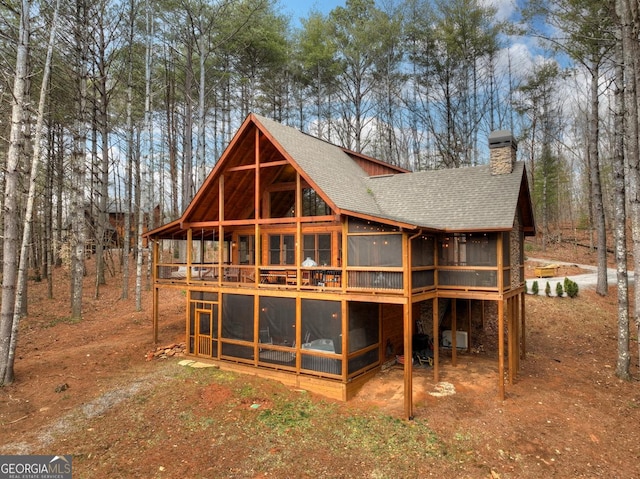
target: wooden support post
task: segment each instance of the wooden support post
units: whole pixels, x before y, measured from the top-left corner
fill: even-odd
[[[468,298],[467,305],[467,352],[470,353],[471,351],[471,343],[472,317],[472,300]]]
[[[434,364],[433,362],[434,380],[435,382],[439,382],[439,323],[438,325],[439,317],[439,302],[437,297],[432,299],[433,309],[432,315],[433,317],[433,356]]]
[[[520,303],[521,299],[521,295],[519,294],[514,297],[514,312],[515,340],[515,352],[514,359],[516,367],[515,373],[517,378],[520,367],[521,341]]]
[[[522,330],[521,337],[521,358],[524,359],[526,358],[526,317],[525,298],[526,296],[524,292],[521,295],[521,302],[520,306],[521,310],[521,325],[522,323],[521,330]]]
[[[455,367],[457,366],[457,306],[456,308],[457,303],[457,299],[452,299],[451,306],[452,311],[451,328],[451,337],[452,359],[452,366]]]
[[[413,401],[412,378],[413,371],[412,364],[412,306],[409,298],[407,299],[403,306],[404,328],[404,404],[405,418],[409,420],[413,418]]]
[[[508,349],[508,366],[509,372],[508,376],[509,380],[509,384],[512,385],[514,380],[515,372],[515,333],[513,309],[513,298],[509,298],[507,301],[507,319],[508,335],[507,339]]]
[[[153,307],[153,337],[154,343],[158,344],[159,334],[159,315],[158,311],[159,307],[159,291],[158,287],[154,284],[153,289],[153,299],[152,297],[153,304],[152,309]]]
[[[498,393],[500,400],[504,400],[505,396],[504,383],[504,317],[504,302],[502,299],[498,301],[498,373]]]
[[[152,310],[153,332],[153,339],[154,343],[158,343],[159,329],[159,291],[156,282],[158,275],[159,251],[159,246],[158,241],[152,241],[152,263],[154,267],[152,271],[153,294],[152,301]]]

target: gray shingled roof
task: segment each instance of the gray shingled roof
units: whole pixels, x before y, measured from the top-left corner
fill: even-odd
[[[489,165],[464,168],[427,171],[375,177],[367,177],[364,171],[341,148],[269,119],[257,116],[258,121],[265,127],[299,167],[302,173],[312,182],[343,212],[366,215],[425,228],[454,231],[487,230],[507,230],[512,228],[518,202],[520,188],[524,172],[524,163],[517,162],[512,173],[504,175],[491,175]]]
[[[307,176],[339,209],[350,211],[365,211],[369,214],[379,217],[382,213],[371,194],[367,193],[365,182],[368,175],[339,147],[272,120],[256,115],[257,119],[271,134],[291,158],[300,168],[302,174]]]
[[[489,165],[463,168],[427,171],[383,177],[369,177],[366,181],[384,212],[385,217],[423,227],[454,231],[475,230],[507,230],[512,228],[518,203],[520,188],[524,171],[524,164],[517,161],[511,174],[491,175]]]

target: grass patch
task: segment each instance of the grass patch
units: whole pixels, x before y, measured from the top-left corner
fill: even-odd
[[[81,318],[61,317],[62,318],[57,318],[52,320],[47,323],[44,324],[44,328],[50,328],[63,323],[72,325],[80,323],[82,320]]]
[[[354,416],[346,418],[342,427],[335,432],[341,436],[341,442],[352,444],[359,450],[363,450],[374,456],[380,455],[394,457],[398,457],[404,454],[414,454],[416,459],[430,457],[438,457],[445,454],[444,447],[435,434],[424,421],[416,420],[410,422],[384,415],[377,415],[373,416]]]
[[[318,412],[318,407],[306,398],[301,398],[294,400],[285,400],[274,398],[274,407],[263,411],[258,416],[259,421],[278,434],[288,433],[293,429],[308,429],[311,425],[315,416]]]

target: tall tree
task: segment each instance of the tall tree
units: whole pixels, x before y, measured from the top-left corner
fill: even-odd
[[[616,5],[621,27],[621,35],[624,64],[625,94],[625,120],[624,124],[626,165],[629,176],[629,192],[627,196],[631,212],[630,219],[633,245],[634,293],[634,310],[633,314],[636,327],[636,338],[640,332],[640,278],[640,146],[639,142],[640,130],[640,96],[638,92],[640,76],[640,7],[636,0],[618,0]],[[638,357],[640,360],[640,342],[638,342]]]
[[[482,60],[488,61],[498,48],[498,41],[502,26],[494,21],[495,9],[488,7],[476,0],[455,0],[451,2],[437,1],[433,10],[433,21],[423,27],[421,42],[429,46],[429,54],[414,57],[424,76],[420,83],[428,89],[429,104],[428,127],[431,132],[444,167],[457,167],[477,163],[477,137],[484,114],[490,105],[490,98],[480,98],[481,90],[478,86]]]
[[[528,166],[531,176],[532,187],[537,217],[541,218],[542,240],[542,249],[546,249],[549,226],[553,207],[557,204],[559,189],[559,157],[555,155],[553,146],[559,137],[559,133],[562,114],[561,100],[557,95],[559,78],[561,73],[557,64],[552,61],[548,61],[534,67],[533,71],[517,89],[514,101],[516,110],[526,116],[527,120],[522,133],[522,140],[529,142],[529,151]]]
[[[319,12],[315,12],[302,21],[302,29],[298,31],[295,39],[296,47],[294,74],[298,83],[305,94],[302,95],[300,109],[304,108],[306,102],[309,106],[309,116],[316,120],[311,133],[318,137],[331,141],[331,130],[333,119],[332,99],[335,94],[339,65],[337,61],[335,44],[329,40],[329,26],[327,18]],[[305,129],[305,112],[300,112],[300,129]]]
[[[616,375],[621,378],[630,379],[630,354],[629,315],[626,232],[627,225],[626,208],[626,195],[624,153],[624,63],[622,44],[618,43],[616,50],[617,55],[615,86],[614,94],[615,100],[613,164],[614,188],[614,234],[616,269],[618,293],[618,350],[616,368]]]
[[[373,95],[377,70],[386,59],[385,54],[390,50],[385,42],[387,37],[379,34],[379,30],[386,31],[390,18],[376,7],[374,0],[347,0],[345,7],[338,7],[331,12],[329,17],[332,28],[329,39],[334,42],[341,68],[337,83],[341,108],[341,121],[338,133],[343,146],[361,152],[368,146],[369,140],[366,136],[366,132],[376,112],[376,107]]]
[[[588,156],[589,163],[593,222],[597,237],[598,273],[596,292],[601,295],[608,294],[607,275],[607,257],[605,211],[603,205],[599,148],[600,144],[600,111],[599,92],[602,68],[609,59],[615,42],[615,38],[609,2],[597,0],[530,0],[524,13],[531,26],[531,32],[544,38],[554,49],[564,52],[586,69],[589,75],[590,102],[589,121]],[[540,31],[539,24],[541,20],[553,27],[551,36],[546,30]]]
[[[82,319],[83,282],[85,269],[86,229],[86,207],[85,196],[87,125],[87,102],[89,51],[89,40],[88,42],[90,7],[86,0],[76,0],[75,4],[74,27],[74,50],[75,96],[76,108],[74,117],[73,138],[73,148],[71,162],[72,185],[71,222],[71,317],[75,319]]]
[[[30,31],[30,1],[23,0],[20,4],[20,22],[17,46],[16,64],[13,88],[10,137],[5,174],[4,210],[3,266],[2,277],[2,302],[0,306],[0,385],[13,382],[14,376],[11,347],[14,319],[19,252],[18,248],[19,236],[18,226],[20,215],[18,209],[18,195],[20,180],[20,164],[21,151],[24,146],[24,123],[28,105],[25,104],[26,88],[29,73],[28,64],[28,58]]]
[[[31,239],[33,235],[33,228],[34,206],[36,199],[37,182],[40,170],[41,142],[46,96],[49,81],[51,60],[55,41],[60,0],[57,0],[52,20],[45,64],[40,93],[35,131],[35,135],[27,200],[19,259],[19,263],[14,313],[9,354],[4,378],[6,383],[13,382],[13,369],[21,312],[23,311],[22,304],[28,300],[23,294],[23,285],[27,282],[28,272],[28,262]]]

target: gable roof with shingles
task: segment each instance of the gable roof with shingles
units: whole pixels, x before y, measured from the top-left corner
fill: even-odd
[[[316,185],[341,212],[378,218],[423,228],[451,231],[508,230],[512,228],[519,200],[522,182],[527,180],[523,162],[515,162],[512,174],[492,175],[489,165],[452,169],[435,170],[370,177],[354,162],[344,149],[271,120],[255,116],[289,155],[309,182]]]
[[[316,186],[320,195],[324,194],[327,199],[340,210],[351,211],[365,211],[369,214],[379,217],[382,213],[372,196],[368,193],[365,185],[366,173],[342,148],[266,118],[255,115],[257,120],[271,135],[275,139],[290,158],[302,176],[311,184]]]
[[[409,222],[421,227],[450,231],[507,230],[512,229],[520,194],[521,185],[525,172],[523,163],[517,161],[511,174],[491,175],[489,165],[452,169],[425,171],[401,175],[368,178],[366,182],[384,211],[385,215],[398,221]]]
[[[270,119],[252,113],[243,125],[254,124],[267,136],[302,176],[338,213],[387,221],[407,227],[446,231],[504,231],[512,229],[519,202],[528,216],[525,220],[529,232],[535,231],[525,168],[523,162],[516,162],[512,174],[492,175],[489,165],[462,168],[411,172],[390,166],[388,167],[401,173],[379,176],[369,176],[348,153],[357,154]],[[150,233],[161,233],[165,228],[174,230],[180,227],[181,220],[177,220]],[[215,169],[221,172],[224,168],[224,164],[218,164]],[[198,201],[199,194],[193,200]]]

